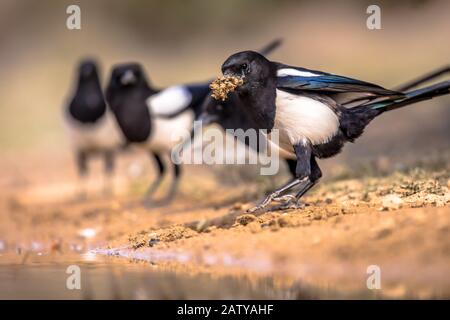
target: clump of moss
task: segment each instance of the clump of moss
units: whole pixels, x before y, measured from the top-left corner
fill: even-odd
[[[221,76],[215,80],[210,84],[210,88],[212,91],[212,95],[211,95],[214,99],[224,101],[226,100],[229,93],[235,91],[237,87],[241,86],[243,84],[243,80],[240,78],[233,76]]]

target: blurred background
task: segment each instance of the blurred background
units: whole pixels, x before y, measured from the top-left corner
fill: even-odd
[[[369,30],[366,26],[366,9],[373,1],[262,1],[256,0],[232,1],[121,1],[117,0],[73,1],[43,1],[2,0],[0,4],[0,150],[1,154],[0,175],[4,186],[13,179],[32,179],[26,168],[32,168],[33,175],[42,175],[48,180],[61,178],[61,167],[74,174],[61,120],[62,109],[71,92],[77,63],[83,57],[94,57],[100,62],[103,85],[105,87],[112,64],[136,60],[145,66],[151,82],[157,87],[209,79],[219,74],[221,63],[231,54],[239,50],[259,48],[274,38],[283,37],[284,43],[270,58],[290,64],[358,78],[390,88],[433,69],[449,63],[450,2],[444,0],[376,1],[381,7],[382,30]],[[362,138],[354,145],[348,145],[343,153],[334,159],[325,161],[325,167],[359,165],[363,163],[399,164],[429,158],[438,159],[450,149],[450,97],[443,97],[382,116],[371,124]],[[71,3],[81,6],[82,30],[67,30],[66,25],[66,9]]]

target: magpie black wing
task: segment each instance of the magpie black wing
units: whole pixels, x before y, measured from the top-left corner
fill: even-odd
[[[277,72],[277,88],[283,90],[295,93],[307,92],[309,91],[324,94],[329,96],[341,104],[346,104],[354,102],[361,103],[382,97],[400,97],[404,95],[399,92],[386,89],[378,85],[363,81],[347,77],[316,71],[306,69],[280,65]]]

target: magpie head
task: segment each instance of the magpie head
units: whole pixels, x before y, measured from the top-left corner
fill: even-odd
[[[142,86],[148,86],[146,78],[143,70],[140,64],[136,63],[126,63],[128,64],[123,64],[115,66],[112,71],[110,82],[110,86],[111,86],[117,89],[126,88],[134,88]]]
[[[79,77],[80,81],[83,81],[93,79],[98,79],[98,75],[97,66],[94,60],[85,60],[80,63],[79,68]]]
[[[224,76],[232,76],[240,78],[244,81],[243,85],[237,88],[237,91],[249,89],[252,86],[264,83],[267,78],[271,76],[271,62],[262,55],[253,51],[244,51],[232,55],[222,64],[222,72]]]

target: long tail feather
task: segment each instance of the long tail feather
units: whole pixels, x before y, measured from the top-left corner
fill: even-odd
[[[374,110],[378,110],[382,112],[394,110],[414,103],[422,101],[431,99],[438,96],[445,95],[450,93],[450,81],[444,81],[434,85],[419,89],[415,90],[405,93],[405,97],[397,100],[380,102],[366,105],[365,107]]]
[[[282,39],[279,38],[272,41],[268,44],[259,50],[259,53],[265,56],[269,54],[279,47],[282,43]]]
[[[450,72],[450,65],[447,65],[423,75],[422,76],[410,81],[395,88],[395,90],[403,92],[406,91],[423,84],[443,75]]]

